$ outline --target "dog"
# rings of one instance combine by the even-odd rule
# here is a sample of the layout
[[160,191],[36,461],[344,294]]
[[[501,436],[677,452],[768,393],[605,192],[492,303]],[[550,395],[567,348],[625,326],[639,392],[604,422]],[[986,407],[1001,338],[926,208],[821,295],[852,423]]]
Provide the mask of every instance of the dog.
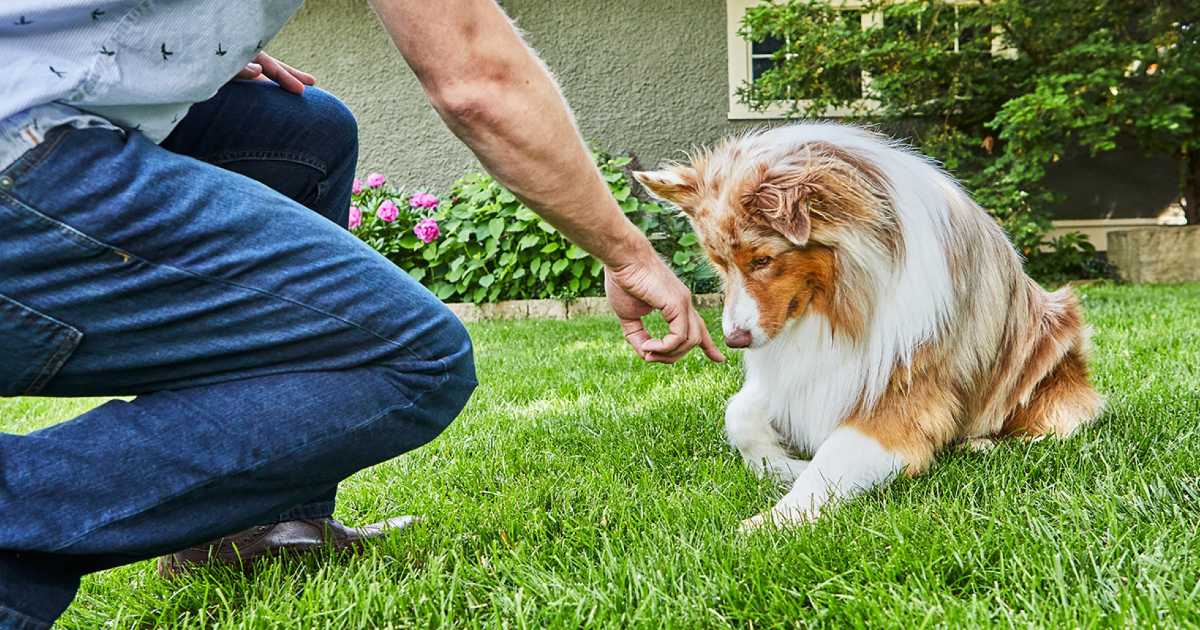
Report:
[[744,133],[658,170],[633,174],[649,192],[685,212],[724,286],[723,330],[727,346],[744,349],[745,385],[730,399],[724,419],[727,439],[754,472],[791,486],[774,508],[742,522],[743,530],[813,521],[831,504],[885,484],[900,474],[917,475],[929,467],[938,452],[957,443],[985,449],[998,437],[1064,438],[1099,415],[1105,404],[1088,380],[1088,333],[1079,304],[1069,288],[1048,293],[1024,273],[1021,259],[999,225],[942,169],[904,146],[866,129],[831,123],[806,123]]

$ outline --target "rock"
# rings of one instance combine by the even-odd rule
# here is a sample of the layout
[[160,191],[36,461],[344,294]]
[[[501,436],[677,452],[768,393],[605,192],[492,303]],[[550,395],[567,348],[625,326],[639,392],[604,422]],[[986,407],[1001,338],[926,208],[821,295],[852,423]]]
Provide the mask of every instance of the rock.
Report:
[[567,302],[567,310],[568,318],[573,318],[585,316],[608,315],[612,315],[612,312],[605,297],[586,297],[584,298],[577,298]]
[[462,322],[474,322],[482,319],[482,313],[477,305],[470,303],[448,303],[447,306]]
[[523,301],[527,307],[527,317],[531,319],[567,319],[568,314],[568,310],[565,302],[561,300],[547,299],[539,299],[535,300],[527,300]]
[[1200,226],[1158,226],[1109,232],[1107,253],[1109,261],[1116,267],[1121,278],[1132,283],[1176,283],[1200,281]]
[[500,320],[523,319],[528,318],[528,301],[522,300],[512,300],[478,305],[484,320]]

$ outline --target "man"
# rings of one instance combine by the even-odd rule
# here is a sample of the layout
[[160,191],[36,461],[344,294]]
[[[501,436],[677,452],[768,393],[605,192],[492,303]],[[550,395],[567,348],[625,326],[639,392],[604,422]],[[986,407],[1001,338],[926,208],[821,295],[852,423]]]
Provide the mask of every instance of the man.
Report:
[[[45,628],[68,606],[83,574],[163,554],[162,568],[333,545],[350,547],[408,521],[398,519],[356,530],[330,519],[337,483],[354,472],[429,442],[458,414],[476,384],[469,338],[460,323],[431,295],[344,230],[356,152],[354,120],[338,100],[311,87],[312,78],[260,52],[301,0],[170,0],[155,4],[130,0],[6,0],[0,14],[0,327],[0,395],[137,395],[132,401],[111,401],[71,421],[23,436],[0,434],[0,628]],[[646,360],[671,363],[699,344],[712,360],[722,361],[685,289],[621,212],[591,162],[554,80],[492,0],[374,0],[373,6],[441,116],[497,179],[606,266],[606,290],[629,344]],[[671,332],[652,340],[640,322],[653,308],[662,311]]]

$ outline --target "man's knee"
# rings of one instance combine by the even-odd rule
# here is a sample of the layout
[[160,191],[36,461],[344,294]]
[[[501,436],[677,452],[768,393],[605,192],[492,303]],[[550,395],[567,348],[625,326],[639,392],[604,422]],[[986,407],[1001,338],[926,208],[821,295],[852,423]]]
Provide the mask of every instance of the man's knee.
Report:
[[310,122],[311,127],[320,131],[328,147],[337,147],[331,152],[338,155],[339,159],[356,161],[358,150],[358,127],[356,118],[347,106],[339,99],[328,92],[309,86],[303,94],[313,118]]
[[477,378],[474,360],[473,343],[467,330],[461,321],[443,306],[440,321],[439,330],[441,357],[445,371],[445,378],[443,387],[447,388],[447,397],[454,411],[444,419],[446,427],[454,419],[465,405],[477,385]]
[[[407,333],[410,342],[391,354],[385,365],[399,377],[413,384],[406,394],[415,396],[421,424],[425,429],[421,443],[431,440],[448,427],[464,408],[477,384],[472,340],[465,326],[446,306],[430,296],[432,303],[418,308],[420,315],[410,320]],[[403,308],[413,308],[412,303],[406,303]]]

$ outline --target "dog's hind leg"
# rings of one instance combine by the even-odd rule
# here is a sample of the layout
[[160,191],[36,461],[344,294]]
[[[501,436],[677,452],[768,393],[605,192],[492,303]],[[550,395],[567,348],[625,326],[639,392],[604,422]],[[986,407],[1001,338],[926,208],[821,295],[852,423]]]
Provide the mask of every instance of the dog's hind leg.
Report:
[[765,399],[752,388],[747,385],[730,400],[726,413],[725,431],[729,443],[738,450],[747,464],[759,477],[774,479],[783,483],[790,483],[796,479],[809,462],[791,457],[784,448],[782,437],[771,423]]
[[1081,343],[1070,350],[1037,386],[1028,403],[1015,410],[1006,421],[1003,430],[1004,435],[1032,440],[1048,437],[1067,438],[1080,426],[1095,419],[1103,411],[1104,401],[1088,382],[1087,364]]

